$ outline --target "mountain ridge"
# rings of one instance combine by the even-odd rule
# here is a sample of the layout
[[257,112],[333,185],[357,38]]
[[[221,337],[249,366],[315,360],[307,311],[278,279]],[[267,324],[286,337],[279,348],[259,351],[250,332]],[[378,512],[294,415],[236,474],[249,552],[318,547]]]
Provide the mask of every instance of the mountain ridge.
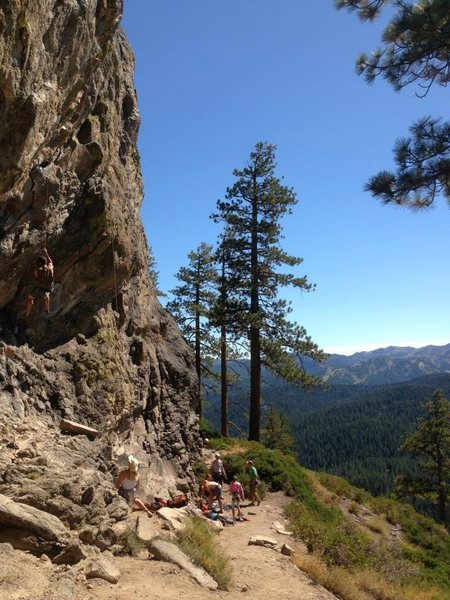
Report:
[[420,348],[391,346],[370,351],[361,351],[349,356],[337,354],[331,354],[323,363],[317,363],[307,358],[302,359],[302,363],[306,371],[321,377],[327,384],[351,384],[370,385],[394,383],[399,383],[427,375],[442,373],[450,373],[450,343],[442,346],[428,345]]

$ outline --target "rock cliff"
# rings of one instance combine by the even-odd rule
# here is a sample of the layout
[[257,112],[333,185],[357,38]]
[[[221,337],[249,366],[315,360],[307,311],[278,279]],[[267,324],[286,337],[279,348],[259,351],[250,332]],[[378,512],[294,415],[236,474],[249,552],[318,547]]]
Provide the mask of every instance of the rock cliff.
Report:
[[[60,517],[71,528],[86,523],[107,526],[116,504],[112,484],[117,459],[133,451],[142,463],[143,495],[165,494],[187,489],[194,479],[189,464],[198,452],[195,379],[192,356],[171,317],[160,307],[148,278],[148,252],[139,213],[142,195],[139,157],[136,148],[139,116],[133,82],[133,55],[119,26],[122,0],[0,0],[0,395],[0,493]],[[55,266],[55,287],[48,316],[36,308],[28,319],[24,316],[27,297],[35,289],[31,272],[42,246],[46,246]],[[85,436],[73,437],[58,430],[61,417],[99,429],[100,436],[93,440]]]

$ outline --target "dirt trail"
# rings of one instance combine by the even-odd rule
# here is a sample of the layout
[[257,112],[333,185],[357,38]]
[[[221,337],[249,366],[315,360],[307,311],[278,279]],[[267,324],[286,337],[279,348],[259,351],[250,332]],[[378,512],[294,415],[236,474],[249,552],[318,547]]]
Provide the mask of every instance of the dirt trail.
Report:
[[[29,554],[18,551],[5,551],[4,547],[0,547],[0,600],[184,600],[194,598],[198,600],[230,599],[232,595],[244,593],[244,597],[254,600],[337,600],[334,596],[321,587],[314,584],[307,576],[294,566],[290,558],[272,549],[247,544],[251,536],[260,535],[276,539],[280,548],[284,542],[296,548],[291,537],[277,533],[271,526],[276,521],[286,526],[283,509],[289,500],[282,493],[270,494],[259,507],[243,507],[243,513],[251,520],[227,527],[220,533],[219,542],[224,552],[230,557],[234,572],[230,591],[210,591],[199,586],[183,571],[171,564],[148,559],[146,551],[141,558],[121,557],[117,556],[113,558],[114,565],[121,571],[119,582],[114,585],[99,579],[85,580],[82,563],[71,568],[63,566],[53,566],[49,561],[45,562]],[[300,544],[295,550],[303,551]],[[225,492],[225,502],[229,498]]]
[[[287,543],[294,545],[290,537],[277,533],[271,526],[275,520],[284,524],[283,508],[289,500],[280,493],[268,495],[266,500],[258,507],[250,507],[242,509],[250,521],[226,527],[220,535],[220,545],[230,557],[234,573],[232,586],[229,592],[214,592],[201,588],[175,566],[154,561],[125,558],[116,558],[115,563],[121,571],[122,575],[117,585],[111,585],[96,579],[89,584],[91,597],[100,600],[182,600],[188,598],[199,600],[229,598],[231,594],[244,592],[253,600],[336,600],[335,596],[313,583],[309,578],[293,565],[290,558],[268,548],[247,545],[251,536],[262,535],[276,539],[280,545]],[[85,596],[82,600],[88,600],[89,596]],[[257,514],[248,515],[249,511]]]

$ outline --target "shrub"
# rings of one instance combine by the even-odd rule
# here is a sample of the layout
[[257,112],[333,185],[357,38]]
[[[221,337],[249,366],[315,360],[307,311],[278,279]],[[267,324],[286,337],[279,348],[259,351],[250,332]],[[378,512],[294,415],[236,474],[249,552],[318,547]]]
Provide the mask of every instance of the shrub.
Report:
[[356,526],[346,519],[337,509],[322,507],[319,516],[315,510],[298,501],[294,501],[287,509],[287,513],[290,518],[294,530],[306,544],[308,551],[317,553],[327,565],[336,565],[348,567],[363,565],[367,562],[368,551],[370,542],[359,530]]
[[386,529],[386,525],[384,520],[382,518],[378,517],[373,517],[366,521],[366,526],[373,532],[380,534],[384,534]]
[[199,484],[203,482],[209,472],[209,468],[208,467],[203,461],[199,460],[193,464],[193,470]]

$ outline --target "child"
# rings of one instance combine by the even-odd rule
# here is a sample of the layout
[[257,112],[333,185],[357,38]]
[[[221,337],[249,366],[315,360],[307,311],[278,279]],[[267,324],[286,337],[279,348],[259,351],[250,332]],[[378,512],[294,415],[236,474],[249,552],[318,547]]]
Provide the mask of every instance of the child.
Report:
[[232,481],[229,487],[229,491],[231,495],[231,499],[232,513],[233,521],[236,521],[236,510],[237,512],[237,518],[243,518],[243,516],[240,507],[240,501],[244,501],[244,491],[241,483],[237,480],[237,476],[233,476]]

